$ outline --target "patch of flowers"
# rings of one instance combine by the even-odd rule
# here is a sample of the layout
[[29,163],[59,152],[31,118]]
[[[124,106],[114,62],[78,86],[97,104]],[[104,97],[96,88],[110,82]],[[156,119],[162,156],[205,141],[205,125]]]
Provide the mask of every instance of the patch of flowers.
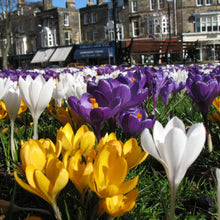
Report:
[[[168,219],[174,219],[176,195],[178,187],[188,169],[206,146],[211,154],[213,150],[209,125],[209,119],[219,125],[220,65],[212,64],[187,66],[183,65],[171,65],[154,67],[150,66],[137,66],[127,67],[107,65],[80,68],[28,70],[5,70],[0,72],[0,119],[4,121],[7,117],[10,121],[10,151],[11,161],[7,161],[8,173],[13,169],[14,177],[18,184],[27,191],[40,197],[51,205],[56,219],[62,219],[57,201],[61,192],[65,190],[71,181],[74,190],[68,192],[73,197],[77,197],[77,219],[100,219],[105,216],[119,217],[132,210],[135,206],[139,191],[138,186],[139,175],[129,179],[129,172],[144,162],[149,154],[161,163],[165,170],[171,190],[170,209]],[[169,105],[171,101],[183,96],[183,94],[187,94],[197,106],[202,116],[202,121],[189,124],[190,128],[186,128],[184,122],[176,116],[169,118]],[[15,140],[14,133],[14,125],[19,116],[25,113],[31,115],[33,122],[33,138]],[[51,114],[61,125],[57,130],[54,140],[39,137],[39,124],[43,113]],[[167,109],[168,122],[162,126],[161,118],[157,118],[159,99]],[[213,103],[217,112],[209,116],[209,111]],[[121,131],[122,136],[116,137],[117,130]],[[8,203],[0,202],[0,207]],[[219,173],[217,169],[217,176],[219,179]],[[10,208],[10,204],[5,206]]]

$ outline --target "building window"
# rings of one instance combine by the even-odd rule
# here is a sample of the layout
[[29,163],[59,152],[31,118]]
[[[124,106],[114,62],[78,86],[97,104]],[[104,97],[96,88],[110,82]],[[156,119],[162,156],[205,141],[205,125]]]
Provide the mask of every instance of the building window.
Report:
[[69,26],[69,15],[68,14],[64,14],[64,26]]
[[197,6],[210,5],[214,4],[213,3],[213,0],[197,0]]
[[133,21],[132,23],[132,27],[133,37],[139,37],[139,25],[138,21]]
[[18,25],[18,32],[20,33],[24,33],[24,24],[22,23]]
[[208,5],[212,5],[213,4],[213,0],[205,0],[205,4]]
[[70,45],[71,41],[70,43],[70,32],[65,32],[65,45]]
[[56,33],[55,29],[53,32],[50,28],[47,27],[44,27],[42,31],[41,32],[41,45],[43,48],[46,47],[52,47],[56,45]]
[[167,35],[169,32],[169,26],[168,17],[164,15],[160,15],[162,16],[149,17],[147,19],[147,29],[149,34],[152,35]]
[[195,21],[195,32],[213,32],[220,31],[220,15],[208,15],[207,13],[207,16],[196,16]]
[[159,9],[163,9],[165,5],[164,0],[159,0]]
[[91,22],[92,24],[96,23],[96,13],[92,12],[91,15]]
[[98,33],[97,32],[93,32],[93,41],[96,41],[98,38]]
[[89,32],[85,31],[84,36],[84,40],[87,41],[88,41],[88,33]]
[[156,0],[150,0],[150,8],[151,10],[155,10],[156,8]]
[[84,24],[88,24],[88,14],[86,14],[88,13],[84,14]]
[[27,53],[27,40],[26,36],[22,36],[17,39],[16,40],[16,55],[28,54]]
[[43,23],[43,27],[46,27],[51,28],[52,26],[52,19],[48,18],[50,19],[44,19]]
[[132,3],[132,12],[138,12],[138,1],[137,0],[133,0]]

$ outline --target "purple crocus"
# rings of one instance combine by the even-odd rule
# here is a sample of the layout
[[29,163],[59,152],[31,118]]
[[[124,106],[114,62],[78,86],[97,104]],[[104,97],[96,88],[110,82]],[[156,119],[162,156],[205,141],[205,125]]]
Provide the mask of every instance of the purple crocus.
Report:
[[[120,104],[120,100],[116,100],[118,101],[114,106],[112,105],[106,105],[106,102],[102,99],[98,97],[97,98],[88,93],[84,93],[79,100],[76,97],[72,96],[68,98],[68,103],[71,109],[77,114],[81,117],[92,126],[96,134],[98,140],[100,140],[101,136],[101,128],[104,122],[110,118],[112,117],[113,112],[117,110],[119,108]],[[100,101],[103,100],[103,102]]]
[[216,78],[215,79],[215,74],[212,74],[194,73],[191,72],[188,77],[186,83],[186,88],[189,95],[192,99],[197,105],[198,106],[206,124],[207,116],[208,112],[213,101],[219,94],[220,92],[220,85]]
[[128,109],[122,112],[119,117],[117,121],[120,127],[124,132],[126,135],[127,136],[131,136],[136,137],[140,135],[145,128],[149,129],[154,125],[155,121],[155,117],[154,115],[148,116],[147,115],[144,107],[141,104],[141,106]]

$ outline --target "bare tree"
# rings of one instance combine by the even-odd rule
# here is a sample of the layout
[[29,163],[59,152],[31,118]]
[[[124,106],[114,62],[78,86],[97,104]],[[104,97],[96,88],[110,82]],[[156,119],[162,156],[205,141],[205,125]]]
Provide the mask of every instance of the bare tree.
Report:
[[0,6],[1,16],[0,27],[1,31],[0,36],[0,46],[2,57],[2,66],[3,68],[7,68],[8,64],[8,58],[9,52],[11,45],[11,30],[12,18],[12,14],[15,9],[17,0],[0,0]]

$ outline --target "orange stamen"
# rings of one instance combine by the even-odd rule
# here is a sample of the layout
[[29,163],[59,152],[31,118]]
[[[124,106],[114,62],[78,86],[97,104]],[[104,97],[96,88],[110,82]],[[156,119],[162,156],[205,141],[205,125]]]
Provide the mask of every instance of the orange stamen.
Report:
[[142,114],[138,112],[137,114],[137,118],[140,119],[142,118]]
[[132,78],[132,82],[135,81],[137,80],[133,77]]
[[96,103],[96,99],[94,98],[90,98],[91,106],[92,110],[94,108],[98,108],[99,107],[97,101]]

